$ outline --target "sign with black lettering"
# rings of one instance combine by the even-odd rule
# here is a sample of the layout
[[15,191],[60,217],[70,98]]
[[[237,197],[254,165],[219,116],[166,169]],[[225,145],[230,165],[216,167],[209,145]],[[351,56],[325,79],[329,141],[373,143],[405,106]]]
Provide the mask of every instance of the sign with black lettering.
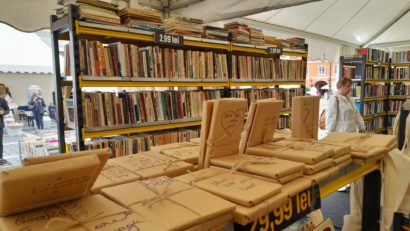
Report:
[[268,47],[267,50],[267,54],[270,55],[280,56],[282,54],[283,50],[281,47]]
[[168,34],[160,32],[155,32],[155,42],[159,44],[168,45],[179,46],[183,46],[183,36],[175,35]]
[[234,231],[257,231],[261,230],[268,231],[282,230],[293,223],[299,220],[311,212],[315,210],[320,208],[321,204],[320,195],[320,190],[318,185],[314,185],[308,189],[304,191],[299,193],[291,198],[289,198],[287,203],[281,207],[265,215],[260,217],[252,223],[244,226],[237,224],[234,225]]

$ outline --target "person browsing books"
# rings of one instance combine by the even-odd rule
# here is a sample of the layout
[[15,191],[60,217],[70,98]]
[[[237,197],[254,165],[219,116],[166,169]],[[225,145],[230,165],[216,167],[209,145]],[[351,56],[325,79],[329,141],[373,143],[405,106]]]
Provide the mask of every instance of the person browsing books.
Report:
[[4,121],[3,116],[8,114],[10,111],[6,100],[5,99],[6,93],[5,86],[4,84],[0,84],[0,165],[6,164],[8,163],[7,161],[3,159],[3,137]]
[[44,129],[43,117],[46,110],[46,105],[44,100],[41,95],[41,92],[39,91],[34,91],[32,96],[29,102],[29,105],[32,105],[32,108],[33,116],[35,120],[37,127],[37,129]]
[[328,134],[331,132],[351,132],[355,133],[359,131],[361,133],[365,133],[365,125],[363,119],[350,96],[353,81],[349,78],[343,78],[338,81],[337,86],[338,91],[331,97],[327,108],[326,117],[326,133]]

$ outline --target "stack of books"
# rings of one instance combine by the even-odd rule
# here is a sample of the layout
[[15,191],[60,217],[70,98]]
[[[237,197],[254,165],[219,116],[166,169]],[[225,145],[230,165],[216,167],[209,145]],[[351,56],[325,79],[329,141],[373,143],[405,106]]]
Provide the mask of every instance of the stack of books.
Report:
[[203,21],[199,19],[188,18],[184,17],[171,17],[173,18],[166,19],[164,20],[164,24],[165,32],[170,34],[174,34],[186,36],[196,37],[200,38],[202,36],[203,30]]
[[161,13],[154,10],[148,9],[138,9],[127,7],[121,10],[118,13],[121,18],[121,23],[131,28],[133,28],[152,31],[164,31],[163,27],[162,25],[163,21],[161,17]]
[[228,30],[232,35],[232,41],[240,43],[250,43],[250,30],[247,24],[243,24],[236,22],[232,22],[224,25],[224,28]]
[[121,23],[120,18],[117,14],[118,6],[118,1],[116,0],[107,1],[91,0],[64,0],[62,1],[58,2],[64,6],[63,9],[58,9],[56,13],[60,16],[65,15],[67,12],[66,7],[71,4],[78,6],[78,13],[80,18],[85,21],[95,23],[113,25],[120,25]]
[[225,29],[217,27],[209,26],[205,26],[204,29],[203,37],[206,38],[210,39],[223,40],[225,41],[228,40],[229,31]]
[[280,41],[281,40],[276,39],[276,37],[268,36],[265,35],[264,38],[264,42],[266,46],[273,47],[282,47],[282,45]]
[[253,28],[249,28],[250,34],[250,42],[255,45],[258,45],[263,46],[265,44],[263,31],[262,30]]
[[286,40],[289,42],[289,48],[294,49],[305,49],[305,39],[303,38],[293,37],[295,38],[290,38]]

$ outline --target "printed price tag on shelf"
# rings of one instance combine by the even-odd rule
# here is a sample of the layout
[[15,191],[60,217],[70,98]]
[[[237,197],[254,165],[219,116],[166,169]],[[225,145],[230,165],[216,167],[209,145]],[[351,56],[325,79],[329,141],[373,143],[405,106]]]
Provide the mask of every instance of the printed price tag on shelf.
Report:
[[281,230],[299,220],[311,212],[317,209],[320,209],[321,203],[319,185],[314,185],[306,190],[288,199],[288,203],[267,214],[258,218],[254,222],[244,226],[235,223],[234,227],[235,231],[257,231],[261,230],[270,231]]
[[169,45],[178,46],[183,46],[183,40],[184,40],[183,36],[175,35],[168,34],[160,32],[155,32],[155,42],[159,44]]
[[279,56],[282,54],[283,50],[282,48],[278,47],[268,47],[267,50],[268,55],[272,55]]

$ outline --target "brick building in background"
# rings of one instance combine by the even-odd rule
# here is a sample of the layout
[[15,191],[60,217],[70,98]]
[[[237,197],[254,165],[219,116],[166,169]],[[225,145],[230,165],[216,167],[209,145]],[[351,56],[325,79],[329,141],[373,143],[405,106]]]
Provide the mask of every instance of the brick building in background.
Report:
[[306,75],[307,76],[306,81],[306,85],[308,89],[315,87],[319,90],[323,88],[324,89],[328,89],[329,86],[325,86],[330,83],[330,88],[333,92],[336,88],[336,84],[338,80],[339,76],[339,64],[334,62],[322,61],[308,61]]

